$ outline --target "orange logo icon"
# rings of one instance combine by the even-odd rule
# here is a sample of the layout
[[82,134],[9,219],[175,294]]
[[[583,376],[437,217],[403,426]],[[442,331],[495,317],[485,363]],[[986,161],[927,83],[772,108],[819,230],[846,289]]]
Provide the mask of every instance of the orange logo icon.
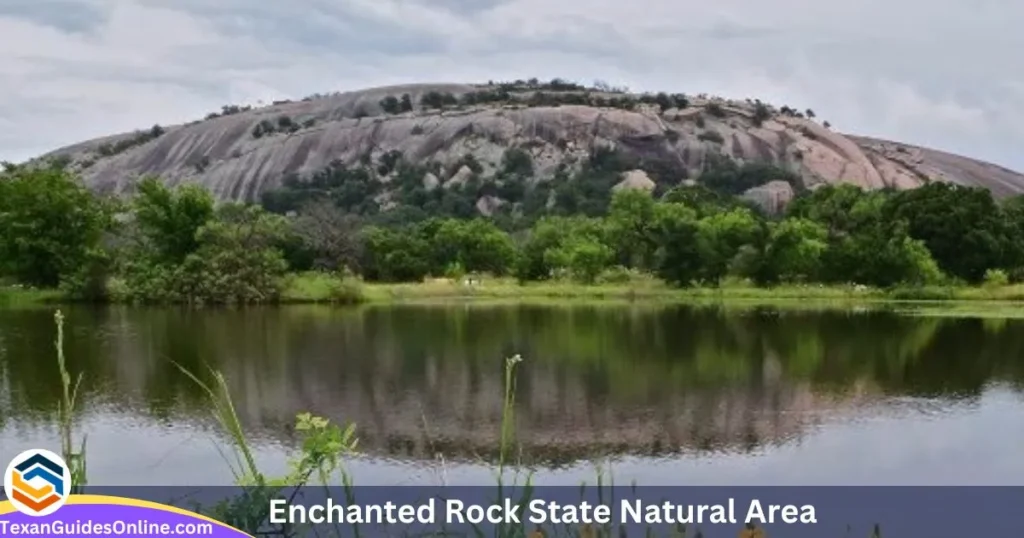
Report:
[[19,512],[33,516],[45,516],[53,513],[64,504],[70,491],[71,481],[70,470],[61,457],[47,450],[28,450],[18,455],[8,466],[4,476],[4,490],[12,504]]

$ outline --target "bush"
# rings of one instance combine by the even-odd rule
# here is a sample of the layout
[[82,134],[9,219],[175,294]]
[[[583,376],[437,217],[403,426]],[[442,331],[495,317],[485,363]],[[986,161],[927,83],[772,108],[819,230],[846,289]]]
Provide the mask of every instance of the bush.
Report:
[[889,296],[893,299],[898,300],[915,301],[930,301],[951,300],[955,298],[955,293],[953,289],[941,286],[898,286],[889,291]]
[[763,122],[771,117],[771,113],[768,107],[763,102],[757,101],[755,105],[753,120],[755,126],[761,126]]
[[626,284],[647,278],[646,275],[635,269],[629,268],[622,266],[613,266],[602,271],[597,277],[595,281],[598,284]]
[[705,131],[698,134],[697,138],[702,141],[706,141],[716,143],[724,143],[724,139],[722,135],[716,131]]
[[983,285],[986,287],[993,288],[1007,286],[1010,280],[1006,271],[999,269],[989,269],[984,273]]
[[340,304],[347,304],[351,305],[364,303],[367,299],[362,281],[355,278],[345,278],[332,282],[329,294],[329,298],[330,302]]

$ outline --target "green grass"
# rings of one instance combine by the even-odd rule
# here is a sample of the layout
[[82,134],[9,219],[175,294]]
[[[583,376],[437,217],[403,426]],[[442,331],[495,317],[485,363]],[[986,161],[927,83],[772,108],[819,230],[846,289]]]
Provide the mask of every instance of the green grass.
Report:
[[[733,307],[770,306],[781,308],[812,309],[871,307],[901,310],[914,315],[957,315],[995,317],[1024,317],[1024,284],[972,287],[905,287],[886,290],[846,285],[785,285],[768,288],[757,287],[744,282],[730,281],[717,288],[703,287],[679,289],[650,276],[634,275],[614,281],[588,285],[566,280],[556,280],[521,283],[513,279],[484,277],[474,285],[451,279],[430,279],[417,283],[367,283],[354,276],[342,277],[329,273],[307,272],[288,275],[283,283],[280,304],[440,304],[458,302],[497,304],[649,304],[653,305],[676,304],[720,305]],[[0,286],[0,307],[34,307],[69,301],[59,291]]]
[[292,274],[286,277],[281,297],[281,302],[287,304],[312,304],[321,303],[344,304],[357,304],[366,302],[365,287],[359,279],[354,277],[342,278],[334,274],[314,272]]
[[58,303],[62,301],[64,295],[59,290],[51,289],[39,289],[14,286],[6,286],[0,285],[0,307],[24,307],[39,306]]

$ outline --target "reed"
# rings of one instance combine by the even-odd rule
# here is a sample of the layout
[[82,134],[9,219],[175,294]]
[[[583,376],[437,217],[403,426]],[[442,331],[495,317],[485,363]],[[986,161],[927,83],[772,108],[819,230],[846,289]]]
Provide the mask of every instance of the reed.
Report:
[[61,399],[58,405],[58,421],[61,440],[62,456],[69,467],[72,479],[71,493],[80,492],[87,483],[86,448],[86,438],[84,434],[76,452],[73,441],[74,435],[74,417],[79,389],[83,378],[83,374],[79,374],[73,384],[67,366],[64,350],[64,316],[59,309],[54,316],[57,332],[55,344],[58,367],[62,388]]

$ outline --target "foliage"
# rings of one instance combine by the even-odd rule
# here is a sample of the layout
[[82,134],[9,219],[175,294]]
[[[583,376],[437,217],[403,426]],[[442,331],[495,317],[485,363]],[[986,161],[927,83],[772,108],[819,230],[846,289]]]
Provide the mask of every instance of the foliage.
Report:
[[155,260],[160,263],[177,264],[198,248],[199,242],[197,236],[198,230],[213,218],[214,212],[214,200],[209,191],[197,185],[187,184],[172,190],[155,177],[149,177],[141,181],[137,187],[137,195],[134,201],[133,212],[134,221],[140,234],[139,239]]
[[883,218],[890,221],[901,220],[907,223],[910,236],[923,242],[943,270],[952,276],[974,283],[982,280],[987,269],[1003,265],[1012,246],[1008,227],[989,191],[979,188],[964,187],[942,182],[933,182],[922,187],[901,192],[888,199],[883,209]]
[[983,282],[986,287],[995,288],[1006,286],[1011,282],[1006,271],[999,269],[988,269],[985,273]]
[[80,273],[84,268],[91,268],[98,257],[104,232],[112,226],[112,205],[92,195],[76,177],[61,169],[18,167],[0,175],[0,276],[6,275],[23,284],[44,287],[55,287],[62,282]]
[[338,270],[343,267],[357,268],[363,246],[360,241],[359,230],[361,223],[358,217],[338,210],[330,201],[322,199],[306,205],[291,223],[291,228],[301,246],[306,248],[313,259],[310,266],[330,271]]
[[774,180],[786,181],[796,189],[802,188],[802,181],[796,173],[769,164],[759,163],[746,163],[741,165],[730,159],[724,158],[710,159],[709,166],[703,171],[697,179],[702,185],[727,195],[738,195],[753,187],[759,186]]
[[125,261],[123,270],[130,300],[144,302],[192,302],[232,303],[261,302],[275,300],[280,290],[279,281],[287,269],[280,247],[286,237],[287,227],[283,218],[267,213],[260,207],[228,204],[215,211],[212,196],[199,186],[185,185],[172,190],[153,178],[139,184],[139,193],[135,200],[133,216],[137,230],[130,256]]
[[655,253],[655,272],[659,277],[672,284],[685,287],[691,285],[700,275],[701,267],[700,256],[697,244],[698,230],[698,220],[696,211],[681,203],[667,202],[656,206],[654,221],[655,236],[658,247]]
[[494,224],[483,219],[464,221],[448,219],[439,224],[429,238],[430,247],[435,259],[431,267],[434,274],[441,274],[443,270],[455,262],[467,272],[485,272],[500,276],[506,273],[514,264],[516,254],[516,248],[508,234],[497,228]]
[[650,192],[636,189],[624,189],[613,195],[608,214],[608,240],[618,262],[623,266],[648,269],[652,266],[655,245],[653,237],[655,202]]
[[755,244],[760,227],[753,213],[743,208],[738,208],[729,211],[713,214],[698,221],[696,234],[697,252],[702,264],[702,277],[717,286],[726,275],[732,262],[744,245]]
[[[602,220],[583,217],[564,217],[556,216],[541,218],[530,231],[527,238],[520,248],[520,256],[515,275],[522,281],[547,279],[556,275],[559,270],[571,270],[575,260],[577,270],[585,274],[589,270],[581,269],[583,265],[591,264],[594,259],[600,259],[601,253],[592,248],[593,244],[603,242],[606,234]],[[577,258],[572,257],[577,248],[582,249]]]
[[[868,285],[908,296],[954,281],[987,282],[992,288],[1020,280],[1024,265],[1024,197],[997,204],[988,192],[935,182],[915,191],[864,191],[850,184],[799,191],[783,217],[766,217],[735,196],[753,186],[780,179],[799,185],[797,174],[766,164],[740,164],[724,159],[710,159],[696,184],[678,185],[656,159],[604,146],[594,147],[586,161],[557,167],[551,180],[534,181],[535,165],[526,146],[507,148],[497,169],[490,173],[471,153],[451,163],[414,163],[399,151],[369,152],[354,166],[337,161],[309,177],[284,177],[282,188],[264,194],[261,207],[230,204],[217,208],[210,192],[189,183],[171,189],[155,177],[139,181],[136,195],[114,220],[118,205],[91,195],[59,163],[46,168],[8,165],[0,179],[0,249],[3,275],[20,283],[62,288],[69,298],[99,300],[116,297],[139,302],[232,303],[278,301],[287,285],[290,301],[315,296],[317,300],[354,303],[365,299],[363,281],[416,282],[429,276],[457,278],[468,273],[513,274],[521,282],[569,277],[586,284],[653,274],[672,286],[717,285],[730,278],[748,279],[759,285],[824,283]],[[614,188],[626,170],[650,169],[659,182],[655,192]],[[315,269],[325,275],[306,291],[284,274]],[[504,202],[486,219],[476,210],[478,199],[498,195]],[[678,105],[673,96],[656,94],[640,99],[653,106]],[[404,107],[404,98],[385,99],[387,108]],[[294,125],[292,119],[281,116],[273,128]]]
[[757,273],[755,279],[765,283],[777,281],[790,282],[816,281],[820,274],[823,256],[828,248],[828,232],[823,226],[811,220],[800,218],[788,218],[772,226],[764,258],[764,265]]
[[147,131],[137,131],[131,136],[112,143],[105,143],[99,146],[95,151],[100,155],[106,157],[117,155],[134,147],[144,144],[161,136],[166,132],[160,125],[155,125]]

